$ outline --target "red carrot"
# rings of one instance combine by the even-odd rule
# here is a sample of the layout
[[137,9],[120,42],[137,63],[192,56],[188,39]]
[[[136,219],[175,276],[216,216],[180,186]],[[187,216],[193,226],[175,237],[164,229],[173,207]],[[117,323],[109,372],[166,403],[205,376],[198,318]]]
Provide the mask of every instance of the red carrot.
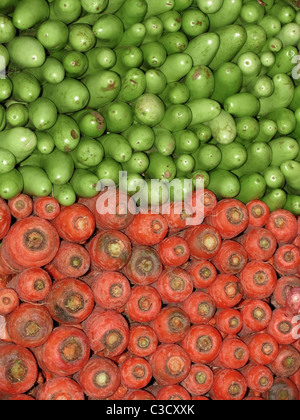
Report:
[[218,274],[216,269],[214,265],[208,260],[203,259],[201,260],[193,260],[187,268],[187,270],[191,276],[195,288],[204,289],[208,288],[216,279]]
[[36,361],[32,353],[27,349],[25,347],[13,344],[6,344],[0,343],[0,393],[12,395],[16,395],[24,393],[30,390],[35,384],[38,374],[38,369]]
[[278,273],[282,275],[292,275],[297,274],[300,263],[300,249],[292,244],[286,244],[288,245],[283,245],[279,247],[275,253],[274,258],[274,265]]
[[210,367],[206,365],[200,364],[193,364],[190,371],[188,375],[185,379],[181,384],[192,396],[201,396],[207,394],[210,390],[212,386],[213,382],[213,373]]
[[294,276],[286,276],[279,278],[276,287],[272,296],[272,301],[273,305],[277,308],[286,306],[286,303],[287,297],[291,290],[295,288],[300,288],[300,280],[298,277]]
[[270,210],[268,206],[263,202],[259,200],[251,200],[246,206],[248,210],[249,214],[249,228],[258,227],[264,227],[268,220],[270,216]]
[[46,342],[50,335],[53,329],[53,321],[48,311],[44,306],[40,306],[29,303],[22,303],[17,309],[8,316],[7,323],[8,332],[14,343],[26,347],[32,348],[40,346]]
[[299,392],[295,384],[290,379],[284,378],[275,378],[273,386],[269,391],[263,394],[263,396],[266,400],[273,401],[298,401],[299,399]]
[[74,204],[68,207],[64,207],[56,218],[52,220],[52,224],[56,229],[60,237],[65,240],[70,242],[74,242],[82,244],[86,242],[93,234],[95,229],[95,218],[91,211],[85,206],[81,204]]
[[126,234],[134,244],[151,246],[155,245],[161,242],[166,236],[168,232],[168,224],[166,219],[160,214],[153,214],[150,211],[146,214],[138,213],[125,231]]
[[281,245],[290,243],[294,240],[297,235],[298,229],[297,220],[295,216],[290,212],[281,208],[280,210],[276,210],[272,212],[266,224],[266,229],[273,233],[276,238],[277,242]]
[[294,347],[290,345],[280,345],[278,354],[276,358],[269,366],[274,375],[281,377],[285,377],[287,378],[295,374],[300,368],[300,355],[298,351]]
[[85,397],[81,388],[75,381],[69,378],[65,377],[57,377],[49,380],[38,389],[36,400],[41,401],[76,401],[85,400]]
[[251,362],[255,364],[262,365],[268,365],[273,362],[276,358],[279,350],[279,346],[276,340],[273,336],[269,334],[264,332],[253,334],[249,336],[244,339],[247,343],[250,354],[249,357]]
[[128,301],[130,297],[131,293],[131,289],[130,284],[128,280],[125,276],[118,272],[106,272],[96,276],[92,284],[92,288],[95,300],[98,305],[105,309],[113,309],[117,310],[122,308]]
[[184,339],[181,344],[183,348],[188,354],[193,363],[200,363],[207,364],[212,362],[217,356],[220,350],[222,342],[222,338],[220,334],[214,327],[207,325],[193,325],[190,329],[187,335]]
[[141,357],[145,357],[149,356],[154,353],[158,345],[158,338],[153,328],[147,325],[141,325],[137,324],[130,328],[130,334],[128,346],[128,349],[133,355]]
[[125,318],[120,314],[113,310],[104,310],[100,307],[96,307],[88,318],[83,323],[83,329],[89,340],[91,348],[94,352],[101,352],[106,357],[112,357],[120,355],[124,352],[127,347],[129,340],[129,327]]
[[56,376],[69,376],[74,374],[83,368],[89,359],[90,355],[90,348],[88,339],[84,333],[84,332],[77,328],[65,326],[55,328],[47,340],[38,351],[37,356],[38,359],[45,369]]
[[19,297],[15,290],[14,290],[10,288],[2,288],[4,289],[0,289],[0,315],[3,316],[7,315],[14,311],[19,305]]
[[14,224],[12,226],[7,235],[3,240],[2,245],[2,255],[13,268],[21,271],[26,268],[39,267],[45,266],[53,260],[59,248],[59,238],[56,229],[46,220],[35,217],[30,217],[18,221]]
[[209,287],[208,292],[214,300],[217,308],[222,309],[226,309],[235,307],[242,299],[242,295],[240,289],[240,284],[239,279],[235,276],[228,274],[219,274],[215,282]]
[[53,319],[58,322],[69,325],[81,323],[84,320],[91,314],[94,306],[94,297],[91,289],[83,282],[77,279],[67,278],[58,281],[54,284],[51,291],[47,297],[46,301],[46,305]]
[[105,399],[113,395],[119,387],[121,379],[120,374],[120,370],[114,362],[104,357],[100,357],[93,355],[80,372],[75,376],[85,395],[91,398],[98,399]]
[[203,224],[198,226],[189,228],[185,232],[184,237],[190,249],[191,257],[198,259],[210,259],[216,255],[219,251],[222,243],[222,239],[219,231],[214,227]]
[[152,378],[152,370],[150,365],[145,359],[140,357],[133,356],[129,358],[120,366],[121,382],[130,389],[140,389],[144,388],[148,385]]
[[186,312],[190,319],[193,324],[205,324],[209,322],[214,315],[216,310],[215,303],[212,297],[208,294],[199,290],[195,290],[180,306]]
[[133,401],[139,401],[146,400],[144,401],[151,400],[156,400],[156,399],[151,393],[144,390],[137,390],[133,391],[130,391],[126,396],[124,399],[124,400]]
[[159,277],[155,285],[162,299],[163,303],[178,303],[182,302],[190,296],[193,291],[193,284],[191,276],[184,270],[178,267],[176,268],[169,268],[165,269]]
[[157,316],[152,323],[152,326],[157,336],[158,340],[162,343],[177,343],[181,341],[187,334],[189,330],[190,326],[190,319],[185,311],[175,306],[165,306]]
[[240,306],[240,310],[243,320],[243,329],[241,333],[242,336],[250,334],[250,333],[262,331],[266,329],[270,323],[272,318],[272,311],[269,305],[265,301],[257,299],[249,299],[242,302]]
[[14,198],[9,199],[8,201],[8,205],[12,216],[17,219],[23,219],[28,217],[32,214],[33,210],[33,201],[31,197],[25,194],[20,194]]
[[225,368],[230,369],[240,369],[246,365],[249,359],[249,350],[247,346],[243,341],[238,338],[233,336],[229,336],[224,339],[221,346],[220,351],[216,359],[212,362],[213,366]]
[[50,292],[52,287],[52,283],[51,279],[49,275],[46,271],[41,268],[30,268],[25,270],[17,275],[9,282],[8,286],[14,289],[17,293],[22,301],[27,302],[33,302],[31,303],[42,301],[47,297]]
[[259,365],[252,364],[250,363],[241,370],[241,372],[245,378],[248,388],[252,391],[256,392],[260,394],[267,392],[272,388],[274,382],[274,378],[272,372],[268,367]]
[[236,370],[230,369],[220,369],[215,372],[214,377],[212,388],[210,394],[213,400],[223,400],[227,401],[234,400],[241,400],[245,397],[247,390],[247,385],[246,381],[244,377],[241,373]]
[[272,314],[272,318],[270,323],[266,331],[275,338],[279,344],[290,344],[294,343],[297,339],[294,335],[294,331],[293,316],[287,316],[285,308],[280,308],[274,310]]
[[246,230],[248,226],[249,222],[249,216],[247,208],[244,204],[239,201],[235,199],[224,199],[219,201],[216,207],[211,214],[205,219],[205,223],[213,226],[218,229],[221,234],[223,239],[232,239],[240,234]]
[[[206,189],[202,190],[196,189],[187,199],[187,201],[192,208],[197,210],[200,214],[202,213],[204,218],[205,217],[211,214],[215,209],[217,205],[217,198],[215,194],[211,191]],[[200,219],[199,223],[203,222]]]
[[253,261],[248,263],[239,275],[244,296],[251,299],[264,299],[270,297],[274,291],[277,283],[277,274],[274,268],[269,264],[265,262],[259,261]]
[[191,364],[191,360],[187,353],[182,346],[175,344],[161,344],[154,353],[150,356],[150,364],[153,372],[153,376],[157,383],[161,386],[178,384],[184,380],[187,376],[190,370]]
[[91,261],[88,251],[82,246],[78,244],[62,241],[59,249],[55,257],[52,262],[55,268],[65,277],[71,277],[76,278],[84,276],[87,272],[89,270]]
[[132,283],[140,285],[148,285],[153,283],[157,280],[163,269],[161,261],[157,251],[151,247],[143,246],[133,246],[131,257],[127,264],[124,268],[123,271],[126,276]]
[[178,267],[186,263],[190,256],[190,251],[189,247],[187,243],[183,238],[177,236],[173,236],[165,239],[159,244],[157,248],[162,264],[166,267]]
[[11,213],[8,205],[4,199],[0,198],[0,239],[2,239],[5,237],[9,230],[11,225]]
[[53,197],[36,197],[33,202],[33,210],[35,215],[41,218],[48,220],[52,220],[56,218],[59,214],[61,210],[59,202]]
[[176,401],[182,400],[187,401],[191,400],[191,397],[187,390],[181,386],[176,384],[174,385],[168,385],[161,387],[157,393],[156,398],[156,400],[161,401],[170,401],[168,400],[174,401],[178,400]]
[[219,309],[216,313],[215,315],[216,327],[222,334],[229,335],[235,335],[237,334],[242,330],[243,326],[243,319],[241,314],[239,310],[235,309],[225,309],[221,310]]
[[247,232],[239,238],[239,242],[243,245],[247,252],[250,260],[263,261],[268,261],[274,254],[277,248],[277,241],[275,237],[271,232],[266,229],[262,228],[253,228]]
[[89,248],[89,252],[92,263],[95,267],[101,270],[110,271],[118,271],[125,267],[130,259],[131,253],[131,245],[130,241],[126,235],[119,231],[115,230],[105,231],[99,233],[91,240]]
[[245,249],[242,245],[235,241],[229,240],[225,240],[227,241],[223,241],[222,245],[218,253],[212,258],[212,262],[217,269],[220,273],[229,274],[238,274],[246,265],[248,261],[248,255]]
[[193,211],[191,207],[186,203],[184,203],[177,201],[169,203],[167,207],[163,205],[161,211],[168,224],[170,234],[171,233],[176,233],[183,230],[187,228],[189,219],[193,216]]
[[151,286],[134,286],[130,297],[126,305],[126,312],[128,316],[131,321],[144,323],[149,322],[155,319],[161,310],[162,304],[161,296],[155,288]]

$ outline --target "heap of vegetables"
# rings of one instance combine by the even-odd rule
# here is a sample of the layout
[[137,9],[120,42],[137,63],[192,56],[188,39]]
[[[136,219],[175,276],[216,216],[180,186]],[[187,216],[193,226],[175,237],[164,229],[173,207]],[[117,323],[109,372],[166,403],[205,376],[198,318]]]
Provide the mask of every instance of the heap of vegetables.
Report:
[[[300,215],[300,97],[298,53],[300,38],[300,11],[284,1],[194,0],[2,0],[0,7],[0,71],[0,197],[9,200],[22,192],[35,197],[53,195],[65,207],[74,204],[76,199],[96,196],[103,181],[109,179],[118,184],[120,170],[129,173],[125,188],[130,195],[144,188],[152,178],[165,181],[192,179],[196,188],[198,179],[219,198],[236,198],[246,203],[254,199],[262,199],[272,211],[283,208]],[[166,194],[154,192],[150,197],[156,205],[168,198]]]

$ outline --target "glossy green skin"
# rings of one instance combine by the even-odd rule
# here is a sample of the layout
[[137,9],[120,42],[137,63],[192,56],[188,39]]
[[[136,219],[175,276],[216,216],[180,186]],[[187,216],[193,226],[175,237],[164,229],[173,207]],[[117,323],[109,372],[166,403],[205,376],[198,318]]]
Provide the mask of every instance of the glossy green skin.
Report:
[[133,121],[133,112],[131,107],[126,103],[122,101],[115,101],[100,110],[105,119],[108,131],[115,133],[120,133],[128,129],[132,125]]
[[115,48],[119,43],[122,38],[124,31],[124,27],[122,21],[115,15],[108,14],[100,16],[98,20],[93,27],[94,35],[98,38],[97,43],[97,47],[102,47]]
[[148,7],[146,0],[126,0],[116,14],[122,21],[126,30],[128,28],[131,26],[136,23],[142,22],[144,19],[146,15]]
[[29,119],[36,129],[41,131],[49,129],[54,125],[57,119],[58,112],[56,107],[53,102],[46,98],[39,98],[30,104],[28,108],[29,114]]
[[214,78],[215,86],[211,98],[221,103],[225,102],[225,99],[239,92],[241,88],[243,80],[243,76],[241,71],[239,67],[235,64],[230,62],[226,62],[219,67],[214,73]]
[[151,42],[153,43],[148,43],[141,46],[141,49],[143,53],[144,59],[144,66],[147,68],[157,68],[163,65],[166,60],[167,56],[167,52],[164,46],[159,42]]
[[15,169],[10,170],[12,171],[2,174],[0,174],[0,197],[6,200],[12,199],[21,193],[23,189],[23,178],[19,171]]
[[73,205],[76,201],[77,198],[73,188],[71,184],[69,183],[68,183],[64,185],[54,185],[53,188],[53,197],[57,199],[60,204],[67,207]]
[[153,147],[155,139],[155,134],[152,128],[141,124],[134,124],[123,134],[127,139],[130,145],[134,151],[138,152],[142,152],[150,150]]
[[142,174],[148,169],[149,165],[149,158],[147,154],[143,152],[134,152],[131,158],[128,162],[122,163],[122,169],[127,172],[131,174]]
[[294,160],[297,156],[299,152],[299,146],[298,141],[290,137],[280,137],[268,142],[271,148],[273,153],[273,159],[270,165],[280,167],[280,165],[287,161]]
[[154,127],[155,137],[155,147],[160,154],[164,156],[170,156],[175,150],[176,145],[175,140],[174,134],[172,133],[168,130],[161,128],[156,127],[155,129]]
[[159,97],[150,93],[146,93],[137,99],[134,107],[135,117],[139,123],[144,124],[148,126],[153,127],[159,124],[163,120],[165,113],[165,107],[163,103]]
[[263,74],[267,73],[269,68],[270,68],[274,65],[275,61],[275,56],[271,51],[261,52],[260,57],[261,63],[263,67],[261,73]]
[[183,32],[179,31],[180,32],[171,33],[167,33],[169,32],[164,33],[159,40],[159,41],[165,48],[168,54],[168,55],[178,53],[184,53],[187,48],[189,43],[187,37]]
[[210,180],[210,176],[209,175],[206,171],[199,170],[192,172],[191,176],[187,176],[191,179],[192,179],[193,183],[195,189],[203,188],[207,188],[209,184]]
[[81,5],[80,0],[54,0],[50,5],[50,19],[57,19],[62,21],[67,24],[69,24],[73,22],[80,16],[81,10]]
[[92,30],[90,26],[85,24],[80,24],[76,23],[78,24],[73,24],[69,26],[69,44],[75,51],[84,52],[88,51],[93,48],[96,42],[96,39]]
[[68,26],[63,22],[59,20],[47,20],[40,25],[37,31],[37,38],[42,45],[49,51],[58,51],[64,48],[68,42],[69,32]]
[[213,72],[206,66],[197,66],[192,68],[190,72],[186,76],[184,82],[188,88],[190,92],[190,99],[196,99],[207,98],[211,97],[215,87],[215,83],[214,76]]
[[135,23],[127,29],[125,31],[120,42],[119,41],[119,46],[126,46],[130,45],[135,46],[140,46],[143,42],[145,38],[146,34],[146,28],[144,24],[142,23]]
[[122,171],[122,166],[112,158],[105,157],[105,159],[96,167],[94,171],[96,174],[98,178],[102,183],[106,180],[107,181],[111,180],[112,181],[114,185],[118,185],[119,181],[119,172]]
[[252,141],[257,142],[265,142],[267,143],[273,139],[276,134],[278,130],[277,125],[274,121],[266,119],[263,119],[259,121],[259,131],[258,136]]
[[174,10],[170,10],[172,11],[165,12],[159,15],[160,19],[161,19],[164,27],[164,31],[172,33],[177,32],[181,29],[182,19],[180,13]]
[[170,201],[172,202],[180,200],[183,201],[187,199],[188,196],[189,198],[194,189],[193,183],[190,183],[185,177],[179,176],[172,182],[176,181],[176,183],[173,187],[173,183],[170,189]]
[[143,43],[154,42],[160,40],[161,37],[164,29],[162,21],[156,16],[154,16],[144,20],[143,24],[145,25],[146,30],[146,34]]
[[84,54],[88,61],[88,68],[84,75],[87,76],[101,70],[108,70],[112,68],[116,64],[117,58],[115,52],[111,48],[105,47],[96,47]]
[[195,38],[190,41],[187,48],[186,47],[185,53],[190,55],[193,61],[193,66],[203,65],[204,66],[209,66],[216,54],[220,46],[220,38],[218,34],[213,32],[202,34]]
[[23,178],[24,185],[23,189],[23,193],[33,196],[38,197],[44,197],[50,195],[52,191],[52,184],[44,170],[41,168],[33,166],[24,166],[19,168],[19,171]]
[[224,102],[224,109],[229,113],[237,117],[243,117],[248,116],[255,117],[259,113],[260,107],[260,102],[255,96],[250,93],[245,92],[243,93],[238,93],[232,96],[227,98]]
[[128,70],[132,68],[137,68],[141,66],[143,62],[143,54],[140,48],[133,46],[128,47],[118,47],[115,49],[117,60],[116,65],[110,70],[117,73],[122,76],[125,75]]
[[284,74],[278,74],[273,77],[274,91],[272,95],[266,98],[260,98],[261,107],[260,109],[259,116],[264,116],[278,108],[284,108],[289,106],[294,96],[294,84],[292,80],[288,75]]
[[282,42],[279,38],[273,37],[271,38],[269,38],[266,43],[262,50],[262,52],[269,52],[276,53],[280,51],[281,51],[282,47],[283,47]]
[[53,138],[56,146],[61,152],[70,152],[76,148],[80,140],[80,131],[78,125],[75,120],[68,116],[61,114],[59,114],[55,124],[48,130],[50,134]]
[[41,90],[41,86],[38,80],[32,75],[28,73],[23,72],[20,72],[9,75],[13,85],[12,98],[17,101],[23,102],[30,103],[34,101],[39,97]]
[[18,163],[24,160],[31,155],[35,148],[37,144],[37,140],[36,136],[34,132],[27,128],[21,127],[17,127],[0,132],[0,147],[9,150],[16,158],[16,162]]
[[290,102],[289,108],[294,111],[296,111],[299,107],[300,109],[300,85],[299,85],[295,87],[294,92],[293,98],[291,104]]
[[104,12],[105,14],[109,14],[114,13],[119,10],[122,5],[125,1],[126,0],[109,0],[108,6],[107,7]]
[[174,8],[175,4],[175,0],[171,0],[166,2],[165,1],[155,0],[147,0],[148,8],[146,16],[146,18],[153,16],[156,16],[171,10]]
[[163,119],[160,124],[161,127],[174,132],[183,130],[189,126],[192,120],[192,113],[189,107],[185,105],[172,105],[167,108]]
[[6,125],[6,113],[4,108],[1,104],[0,106],[0,131],[4,130],[4,129]]
[[279,19],[282,24],[286,24],[291,22],[295,19],[296,13],[294,9],[284,1],[278,1],[270,10],[270,14],[273,14],[279,18]]
[[0,100],[1,102],[6,100],[7,99],[11,96],[13,86],[11,80],[8,78],[4,78],[6,79],[0,79]]
[[37,68],[32,69],[26,69],[26,72],[28,72],[37,78],[41,83],[45,83],[58,84],[64,81],[65,75],[65,69],[62,63],[57,59],[53,57],[48,57],[43,65]]
[[175,163],[177,170],[177,172],[183,173],[184,175],[192,172],[195,166],[195,161],[193,157],[191,155],[187,154],[182,154],[175,159]]
[[72,159],[70,155],[63,152],[56,148],[51,154],[47,155],[42,155],[44,156],[42,164],[43,168],[46,172],[52,184],[59,185],[63,185],[69,182],[73,174],[74,170],[74,164]]
[[154,152],[154,153],[149,154],[149,166],[146,172],[146,177],[153,179],[163,180],[171,182],[175,178],[177,170],[176,171],[176,166],[172,158],[168,156],[164,156]]
[[74,78],[78,78],[84,74],[85,74],[89,64],[86,55],[81,52],[77,51],[69,51],[64,57],[62,61],[62,63],[65,69],[67,78],[68,77]]
[[212,137],[212,133],[210,128],[204,124],[200,123],[193,126],[190,126],[189,129],[190,130],[195,133],[201,143],[206,143],[210,141]]
[[84,169],[76,169],[70,181],[75,193],[78,197],[87,198],[91,198],[97,195],[99,191],[97,190],[98,178],[94,173],[88,170]]
[[272,15],[266,14],[263,19],[259,22],[259,24],[265,31],[268,38],[276,36],[280,31],[281,29],[281,23],[279,19],[276,16]]
[[245,43],[247,38],[247,32],[242,26],[238,25],[228,25],[230,26],[225,26],[217,30],[217,34],[219,35],[220,39],[220,45],[218,50],[214,58],[210,64],[210,68],[213,70],[217,70],[224,63],[232,60]]
[[298,216],[300,215],[300,196],[298,195],[294,195],[288,194],[286,202],[284,206],[284,209],[289,211],[295,215]]
[[219,143],[224,144],[228,144],[232,143],[235,139],[237,134],[237,129],[236,124],[234,118],[227,112],[221,109],[221,113],[215,118],[211,120],[206,122],[210,129],[211,129],[213,138]]
[[85,84],[88,89],[90,94],[90,98],[88,103],[88,107],[96,109],[101,107],[115,100],[119,93],[121,88],[121,80],[118,74],[113,71],[100,71],[83,79],[83,83]]
[[289,45],[290,46],[296,46],[298,43],[300,39],[300,31],[299,26],[296,22],[292,22],[285,25],[284,25],[280,31],[277,36],[282,42],[284,47]]
[[193,0],[175,0],[175,3],[174,10],[181,11],[185,10],[191,6],[193,2]]
[[275,121],[277,125],[278,129],[278,133],[283,136],[287,136],[288,135],[294,131],[296,127],[296,119],[293,111],[290,110],[286,108],[280,108],[266,115],[266,118]]
[[235,170],[239,168],[244,165],[247,160],[247,151],[245,147],[241,144],[236,142],[226,145],[219,144],[218,147],[222,154],[222,158],[220,164],[218,165],[218,169],[222,169],[230,171]]
[[174,135],[176,143],[176,147],[175,152],[177,155],[180,154],[189,154],[194,153],[198,150],[200,143],[199,139],[195,133],[193,131],[189,130],[184,130],[176,132],[175,131]]
[[200,10],[205,13],[216,13],[222,7],[223,1],[224,0],[196,0],[196,3]]
[[87,137],[82,137],[77,147],[70,153],[74,161],[76,168],[81,169],[87,169],[91,167],[94,167],[100,164],[104,157],[104,150],[101,143],[94,139]]
[[241,10],[240,17],[243,22],[248,23],[255,23],[259,21],[263,18],[265,12],[261,5],[255,1],[251,0],[244,4]]
[[270,146],[266,143],[252,143],[246,146],[247,154],[247,160],[243,166],[233,172],[240,177],[244,175],[248,175],[254,172],[260,173],[264,171],[270,164],[272,160],[272,151]]
[[296,161],[292,160],[288,160],[288,161],[283,162],[280,167],[281,170],[287,182],[289,188],[292,188],[298,194],[300,194],[300,163]]
[[272,166],[269,166],[263,173],[266,183],[268,188],[273,189],[282,189],[284,186],[286,181],[283,173],[280,168]]
[[46,55],[44,47],[41,45],[37,39],[29,36],[17,36],[7,44],[7,49],[9,53],[10,59],[17,67],[22,68],[34,68],[39,67],[43,65],[46,59]]
[[205,145],[201,145],[199,149],[192,155],[195,159],[196,164],[195,166],[195,170],[203,170],[208,172],[216,168],[217,168],[221,161],[222,157],[222,155],[220,149],[216,146],[212,144],[203,144]]
[[200,35],[203,33],[207,32],[209,27],[209,19],[207,15],[200,10],[195,9],[191,9],[186,11],[182,14],[182,31],[189,37],[195,37]]
[[221,108],[220,104],[216,101],[211,99],[205,98],[201,98],[203,99],[199,99],[187,102],[186,106],[187,105],[190,109],[192,113],[192,120],[189,126],[192,126],[209,121],[210,121],[219,116],[221,112]]
[[11,171],[15,168],[16,162],[15,156],[9,151],[6,149],[0,147],[0,174],[4,174],[9,172]]
[[228,171],[221,169],[217,169],[210,172],[210,182],[207,188],[212,191],[216,195],[219,200],[227,198],[231,198],[235,197],[239,194],[240,188],[240,183],[237,177],[232,173]]
[[258,98],[269,97],[274,91],[274,84],[271,78],[265,75],[262,75],[255,78],[247,85],[246,90],[253,95]]
[[77,123],[79,127],[80,133],[84,136],[95,138],[99,137],[105,132],[106,128],[106,124],[104,119],[102,115],[98,111],[90,109],[84,109],[72,115],[72,117]]
[[178,81],[188,74],[191,69],[193,64],[193,60],[188,54],[184,53],[178,53],[167,57],[167,58],[163,65],[159,69],[166,77],[168,83],[174,82]]
[[237,62],[241,55],[242,55],[247,52],[251,52],[255,54],[259,54],[262,50],[267,40],[267,37],[265,32],[263,28],[260,26],[256,24],[246,24],[244,27],[246,31],[247,37],[246,41],[241,49],[236,55],[233,60],[233,62]]
[[151,69],[147,71],[145,75],[146,79],[146,87],[145,92],[148,93],[156,95],[160,95],[164,90],[166,88],[167,82],[166,76],[160,71],[156,69]]
[[155,179],[147,179],[142,185],[140,190],[139,195],[140,202],[142,207],[145,207],[149,205],[154,206],[159,206],[165,203],[169,200],[171,194],[169,194],[169,190],[165,183]]
[[14,11],[13,16],[13,23],[16,28],[20,30],[25,30],[30,28],[34,26],[38,23],[42,22],[48,19],[50,11],[49,10],[49,3],[45,0],[23,0],[18,3]]
[[8,65],[10,60],[10,56],[8,51],[6,47],[4,45],[0,44],[0,54],[1,58],[0,67],[0,72],[5,72],[6,68]]
[[287,200],[287,194],[281,189],[274,189],[276,190],[272,190],[265,195],[264,196],[261,200],[268,205],[269,208],[271,212],[284,208],[285,205]]
[[83,9],[87,12],[89,13],[96,14],[103,12],[106,8],[109,2],[108,0],[81,0],[81,4]]
[[14,103],[7,108],[6,113],[6,120],[7,124],[11,127],[22,127],[26,125],[28,121],[29,117],[29,115],[28,110],[26,106],[20,103]]
[[277,74],[284,73],[290,73],[295,66],[295,61],[292,59],[298,55],[298,49],[292,46],[286,46],[276,54],[275,62],[273,66],[268,72],[267,74],[271,77],[273,77]]
[[48,84],[44,85],[43,92],[43,97],[51,100],[56,106],[60,114],[69,113],[78,111],[84,108],[88,104],[89,100],[89,92],[85,85],[79,81],[75,79],[69,78],[65,78],[62,82],[56,85],[54,90],[52,84]]
[[125,137],[119,134],[106,134],[100,138],[100,139],[105,151],[105,157],[110,157],[120,163],[127,162],[132,156],[132,149]]
[[186,85],[180,82],[174,82],[167,84],[167,85],[164,91],[160,96],[163,100],[166,106],[184,104],[189,100],[190,96],[190,91]]
[[37,141],[37,151],[41,153],[42,154],[49,154],[54,151],[55,145],[54,140],[50,134],[46,132],[42,132],[36,131]]
[[126,178],[122,178],[119,187],[121,191],[125,191],[129,196],[131,196],[137,193],[143,188],[144,188],[145,182],[144,178],[140,175],[136,173],[128,173]]
[[249,142],[253,140],[258,136],[260,128],[259,123],[255,118],[246,116],[246,117],[237,118],[236,120],[237,130],[237,135],[242,141]]
[[240,14],[242,7],[242,0],[224,0],[222,5],[218,11],[209,15],[210,23],[210,30],[213,31],[223,26],[232,24],[236,21]]
[[241,201],[245,204],[253,200],[259,200],[265,195],[266,189],[266,183],[264,177],[257,173],[252,173],[244,176],[239,179],[240,183],[240,188],[241,186],[240,192],[236,197],[236,199]]
[[0,15],[0,43],[6,43],[10,41],[14,38],[16,33],[16,29],[12,22],[12,21],[9,17],[4,15]]

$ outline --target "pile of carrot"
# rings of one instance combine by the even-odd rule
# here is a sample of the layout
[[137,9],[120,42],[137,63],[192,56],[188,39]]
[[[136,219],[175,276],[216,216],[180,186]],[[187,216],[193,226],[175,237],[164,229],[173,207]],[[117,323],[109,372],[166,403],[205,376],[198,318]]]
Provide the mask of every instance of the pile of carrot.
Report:
[[[176,212],[180,203],[172,203],[167,214],[160,210],[134,214],[126,210],[130,198],[124,193],[119,195],[114,214],[101,214],[98,207],[99,199],[106,191],[91,199],[82,199],[68,207],[62,207],[53,197],[33,198],[23,194],[9,201],[0,200],[0,378],[0,400],[300,400],[300,218],[283,209],[271,212],[264,202],[255,199],[246,205],[235,199],[218,200],[210,190],[204,190],[203,194],[190,196],[191,203],[203,205],[204,213],[201,218],[193,212],[194,205]],[[192,217],[196,222],[193,226],[186,222]]]

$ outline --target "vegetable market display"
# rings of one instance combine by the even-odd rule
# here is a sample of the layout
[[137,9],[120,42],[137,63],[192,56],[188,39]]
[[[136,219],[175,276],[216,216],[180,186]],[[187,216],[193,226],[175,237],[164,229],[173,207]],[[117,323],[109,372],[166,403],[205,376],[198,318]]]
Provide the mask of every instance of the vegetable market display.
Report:
[[[0,6],[0,395],[1,400],[299,400],[300,396],[300,270],[300,73],[298,52],[300,45],[300,14],[294,2],[243,0],[2,0]],[[145,214],[137,212],[129,204],[137,192],[153,206]],[[110,200],[117,190],[112,186],[120,186],[118,200],[103,214],[98,206],[102,196]],[[194,210],[204,208],[204,216]]]
[[[235,197],[245,203],[254,199],[262,199],[273,210],[283,208],[300,215],[300,100],[299,71],[300,12],[289,3],[271,0],[265,2],[234,0],[70,0],[3,0],[1,4],[0,52],[2,77],[0,81],[0,196],[6,200],[23,192],[32,196],[46,196],[53,194],[62,205],[72,205],[78,197],[96,197],[101,182],[109,179],[118,184],[120,170],[128,173],[127,189],[130,194],[146,188],[151,178],[171,182],[176,177],[182,184],[185,178],[199,180],[217,195],[218,199]],[[168,194],[153,194],[150,199],[155,202],[167,200]]]
[[[162,211],[119,215],[98,213],[99,200],[107,200],[108,189],[94,198],[84,199],[70,206],[61,206],[54,197],[32,198],[23,194],[7,202],[1,199],[1,231],[2,245],[0,249],[0,398],[7,400],[247,400],[299,400],[300,390],[300,330],[299,325],[300,303],[300,219],[284,208],[271,212],[263,201],[253,200],[246,205],[235,199],[219,200],[209,189],[198,195],[192,193],[180,212],[176,211],[179,202],[174,203],[167,215]],[[118,206],[128,207],[129,195],[120,191]],[[192,209],[195,204],[205,206],[201,221]],[[198,223],[190,226],[188,216],[197,218]]]

